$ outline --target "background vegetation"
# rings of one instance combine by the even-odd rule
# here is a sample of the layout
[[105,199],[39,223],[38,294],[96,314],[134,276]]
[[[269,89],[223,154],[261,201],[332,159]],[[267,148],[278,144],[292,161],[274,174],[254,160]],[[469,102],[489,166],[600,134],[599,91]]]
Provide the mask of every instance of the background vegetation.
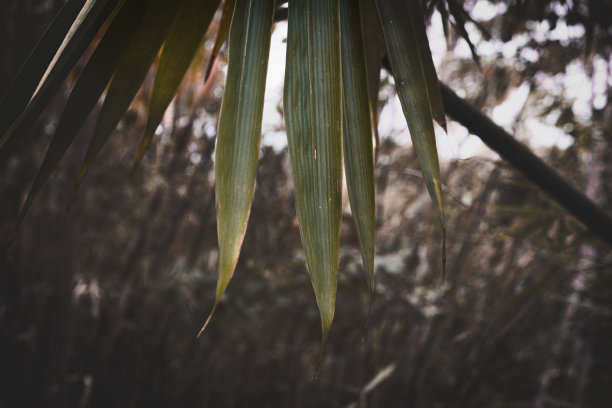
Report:
[[[356,235],[347,205],[343,220],[336,320],[315,382],[310,381],[320,348],[320,320],[307,273],[297,225],[287,152],[264,147],[258,171],[255,199],[236,276],[204,337],[194,338],[215,294],[217,258],[213,166],[214,138],[223,77],[205,94],[200,72],[192,83],[185,84],[164,123],[164,130],[138,170],[132,170],[150,85],[146,85],[83,185],[76,201],[67,212],[66,206],[93,124],[89,123],[26,217],[19,238],[0,265],[0,406],[132,407],[250,406],[583,407],[608,407],[612,399],[612,273],[610,251],[534,186],[495,158],[454,159],[442,163],[448,235],[448,277],[441,279],[440,231],[412,149],[396,142],[401,138],[391,126],[384,134],[376,172],[377,204],[377,245],[375,301],[365,344],[361,342],[368,304]],[[571,74],[566,68],[577,62],[590,74],[602,58],[610,72],[609,32],[597,25],[590,51],[585,57],[585,37],[537,42],[535,34],[511,0],[508,11],[481,23],[502,43],[525,33],[529,41],[508,57],[499,52],[482,57],[480,71],[467,53],[443,59],[439,75],[478,107],[489,112],[523,82],[529,83],[529,97],[512,127],[519,136],[530,137],[525,118],[556,116],[553,124],[575,137],[570,147],[546,150],[547,161],[608,210],[612,201],[610,107],[592,102],[585,118],[565,93],[548,91],[545,77]],[[5,90],[37,38],[61,5],[59,1],[7,0],[0,5],[1,27],[0,91]],[[0,163],[0,229],[7,235],[45,151],[25,141],[17,154]],[[60,95],[33,131],[51,137],[62,101]],[[392,80],[385,75],[381,90],[380,109],[392,102]],[[552,6],[532,19],[564,21],[560,11]],[[537,50],[537,62],[524,57],[526,48]],[[590,7],[605,7],[607,2],[579,2]],[[452,50],[464,43],[451,37]],[[606,99],[610,94],[609,75],[605,83]]]

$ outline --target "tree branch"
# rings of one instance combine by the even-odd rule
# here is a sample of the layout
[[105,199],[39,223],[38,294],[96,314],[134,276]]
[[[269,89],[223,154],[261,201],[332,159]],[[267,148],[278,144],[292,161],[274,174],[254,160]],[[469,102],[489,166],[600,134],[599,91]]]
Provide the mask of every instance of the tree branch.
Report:
[[466,101],[461,98],[447,86],[440,81],[441,90],[446,112],[451,118],[467,128],[469,132],[477,136],[490,148],[511,164],[566,209],[600,239],[612,247],[612,218],[582,192],[539,158],[528,148]]
[[[511,164],[568,211],[601,240],[612,247],[612,218],[582,192],[539,158],[528,148],[474,107],[460,97],[446,85],[440,82],[441,92],[447,115],[464,126],[473,134],[477,136],[490,148]],[[275,14],[275,21],[282,21],[286,19],[286,8],[278,8]],[[383,67],[393,74],[386,56],[383,61]]]

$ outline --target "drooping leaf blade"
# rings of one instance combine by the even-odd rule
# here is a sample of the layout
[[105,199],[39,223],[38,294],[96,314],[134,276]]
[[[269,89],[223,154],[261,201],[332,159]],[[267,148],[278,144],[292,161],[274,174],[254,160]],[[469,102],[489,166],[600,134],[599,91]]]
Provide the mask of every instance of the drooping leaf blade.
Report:
[[77,187],[122,117],[129,107],[134,97],[142,84],[181,8],[185,4],[185,0],[176,1],[152,0],[149,12],[145,16],[141,25],[135,34],[128,48],[117,66],[110,84],[94,129],[92,138],[77,178]]
[[149,0],[127,0],[116,15],[81,74],[69,97],[53,137],[23,207],[17,224],[19,225],[36,196],[71,144],[104,90],[124,52],[148,9]]
[[427,86],[428,94],[433,118],[446,132],[446,120],[444,106],[442,100],[438,79],[433,61],[422,13],[417,2],[408,2],[408,8],[411,20],[413,24],[415,36],[419,49],[423,72]]
[[275,4],[275,0],[237,0],[231,24],[229,43],[229,59],[226,86],[221,108],[215,158],[217,225],[219,249],[219,268],[214,310],[221,298],[235,270],[247,226],[253,195],[261,134],[261,128],[267,69]]
[[72,24],[85,4],[86,0],[69,0],[62,8],[24,63],[11,85],[0,101],[0,135],[4,134],[28,103],[56,52],[61,45]]
[[378,151],[380,144],[380,139],[378,131],[378,97],[380,82],[380,74],[384,53],[385,46],[384,39],[374,0],[359,0],[359,8],[361,24],[363,46],[366,64],[366,70],[369,96],[370,98],[370,121],[372,129],[372,133],[376,142],[375,158],[378,158]]
[[445,235],[445,221],[442,200],[440,173],[430,101],[420,56],[421,56],[408,8],[408,2],[404,2],[389,0],[376,0],[377,7],[383,28],[388,57],[392,68],[398,94],[410,132],[413,143],[424,177],[424,178]]
[[374,276],[375,212],[374,167],[370,103],[366,67],[360,23],[360,10],[355,5],[354,0],[340,0],[343,103],[343,147],[345,172],[350,203],[360,245],[363,263],[369,292],[371,297],[373,288]]
[[205,74],[205,81],[207,81],[211,73],[213,65],[222,47],[228,36],[236,2],[236,0],[225,0],[219,25],[219,28],[216,36],[211,55]]
[[[21,107],[18,116],[12,115],[6,115],[10,122],[2,128],[0,143],[1,155],[9,154],[15,143],[23,137],[31,128],[43,110],[60,87],[70,71],[75,65],[91,42],[95,35],[109,18],[114,10],[119,8],[118,2],[123,4],[123,0],[97,0],[83,8],[59,50],[48,68],[44,65],[47,70],[39,88],[35,93],[32,99],[27,105],[16,104]],[[13,98],[7,96],[7,101]]]
[[161,121],[166,110],[173,98],[201,43],[210,23],[219,4],[219,0],[187,0],[177,17],[170,31],[164,44],[158,65],[154,84],[149,106],[148,116],[144,136],[141,143],[136,161],[139,162],[150,143],[157,127]]
[[327,339],[334,315],[339,255],[339,242],[341,207],[342,149],[341,143],[342,121],[339,2],[324,0],[295,0],[289,3],[288,20],[287,55],[284,95],[284,107],[290,156],[294,180],[298,220],[309,271],[321,317],[323,341]]

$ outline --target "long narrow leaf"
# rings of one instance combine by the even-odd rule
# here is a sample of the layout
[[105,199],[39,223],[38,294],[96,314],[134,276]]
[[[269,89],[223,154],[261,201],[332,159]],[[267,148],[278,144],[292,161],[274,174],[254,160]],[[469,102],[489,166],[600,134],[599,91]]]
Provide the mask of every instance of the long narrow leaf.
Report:
[[174,96],[200,45],[217,8],[220,0],[187,0],[177,17],[164,44],[162,52],[158,66],[149,107],[148,117],[144,135],[136,160],[139,162],[152,139],[155,131],[162,119],[163,115]]
[[275,5],[275,0],[237,0],[231,25],[229,44],[229,60],[227,80],[221,110],[215,157],[217,224],[219,248],[219,270],[214,309],[220,300],[234,272],[247,226],[253,195],[261,132],[265,88],[272,27]]
[[370,113],[370,104],[366,68],[360,23],[360,14],[354,0],[340,0],[342,68],[343,102],[343,144],[345,171],[350,202],[361,250],[362,257],[370,298],[373,290],[374,274],[375,207],[374,172],[372,139]]
[[152,0],[150,9],[117,67],[112,79],[94,129],[93,135],[77,179],[77,186],[82,180],[91,165],[126,111],[144,80],[160,49],[177,15],[185,1]]
[[211,73],[212,67],[223,44],[227,39],[234,10],[236,4],[236,0],[225,0],[218,31],[216,36],[211,55],[205,74],[205,81],[207,81]]
[[334,315],[339,255],[339,241],[341,206],[342,148],[341,143],[342,117],[339,4],[338,0],[294,0],[289,3],[288,20],[287,57],[284,96],[284,107],[290,154],[295,187],[297,215],[311,279],[321,316],[323,341],[327,339]]
[[115,10],[119,9],[119,5],[125,0],[97,0],[85,7],[77,18],[60,49],[48,68],[39,88],[35,93],[33,98],[25,108],[21,110],[15,121],[14,115],[9,118],[11,122],[9,129],[1,133],[0,148],[3,154],[11,153],[4,151],[13,149],[15,141],[20,140],[31,128],[41,113],[61,86],[63,82],[91,42],[96,34],[104,25]]
[[446,130],[446,120],[444,106],[442,100],[438,79],[433,61],[422,13],[417,2],[408,2],[409,6],[408,8],[413,25],[416,39],[418,44],[421,60],[422,67],[427,86],[428,94],[432,112],[433,119]]
[[20,223],[38,193],[69,147],[107,85],[115,68],[147,11],[149,0],[127,0],[117,14],[83,71],[71,93],[65,107],[52,140],[23,207],[18,222]]
[[378,107],[378,97],[380,82],[380,74],[384,53],[384,39],[374,0],[359,0],[359,7],[361,23],[362,37],[365,59],[368,89],[370,100],[370,121],[372,129],[372,134],[376,141],[376,146],[375,157],[378,158],[378,151],[380,144],[380,140],[377,123],[378,123],[377,111]]
[[389,0],[377,0],[377,6],[382,24],[388,55],[392,68],[399,97],[408,125],[415,150],[421,166],[425,181],[444,232],[445,223],[442,200],[440,174],[431,107],[429,99],[428,90],[424,75],[418,46],[408,8],[408,2],[404,2]]
[[19,115],[26,106],[58,49],[74,21],[85,4],[85,0],[69,0],[62,8],[31,53],[8,90],[0,102],[0,135],[4,134],[10,125]]

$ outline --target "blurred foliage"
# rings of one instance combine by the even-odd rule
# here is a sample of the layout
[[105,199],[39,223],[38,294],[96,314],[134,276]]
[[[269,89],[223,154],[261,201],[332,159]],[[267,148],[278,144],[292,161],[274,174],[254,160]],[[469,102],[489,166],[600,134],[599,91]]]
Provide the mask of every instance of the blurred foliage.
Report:
[[[155,62],[155,80],[150,94],[147,125],[135,162],[139,164],[188,69],[204,55],[200,51],[205,33],[215,28],[217,33],[204,78],[208,80],[217,59],[220,45],[227,36],[229,51],[228,72],[218,128],[215,162],[217,230],[220,254],[217,291],[212,311],[201,330],[207,326],[235,270],[250,213],[259,148],[272,26],[276,18],[287,19],[288,29],[283,107],[296,199],[296,210],[309,273],[321,315],[323,343],[326,339],[334,317],[337,283],[343,170],[347,174],[349,195],[356,217],[368,281],[372,283],[374,250],[374,201],[372,148],[376,117],[370,95],[372,79],[380,76],[380,65],[368,75],[365,60],[381,59],[381,51],[367,46],[360,32],[382,31],[385,48],[397,82],[396,86],[423,174],[444,232],[445,225],[440,186],[439,164],[432,118],[445,125],[440,89],[427,39],[420,3],[382,0],[363,0],[378,18],[360,18],[359,2],[321,1],[292,1],[288,9],[274,0],[225,2],[219,24],[212,21],[221,1],[181,0],[67,0],[25,61],[0,101],[0,159],[5,160],[11,156],[81,59],[84,65],[71,89],[47,149],[15,225],[15,232],[1,241],[2,254],[10,247],[28,210],[70,147],[76,145],[77,136],[100,101],[100,109],[75,183],[74,194],[133,101]],[[363,101],[362,112],[350,116],[344,98]],[[349,157],[343,160],[343,141],[359,140],[360,148],[347,150]],[[355,123],[362,119],[359,127],[343,133],[342,122]],[[450,9],[463,11],[463,7],[451,1]],[[461,22],[464,38],[469,41]]]
[[[214,210],[213,154],[222,77],[205,94],[201,66],[192,83],[185,83],[166,116],[151,152],[136,171],[131,166],[145,126],[145,111],[152,82],[150,78],[82,186],[69,212],[65,210],[88,139],[84,131],[25,219],[20,237],[0,266],[0,406],[129,407],[255,406],[416,407],[608,407],[611,400],[612,328],[612,256],[564,211],[511,169],[497,161],[480,158],[450,161],[441,168],[448,229],[448,277],[441,279],[439,231],[414,151],[383,134],[376,170],[377,239],[375,299],[366,341],[362,342],[368,299],[362,272],[358,240],[345,196],[343,201],[337,315],[315,383],[310,381],[320,349],[319,316],[304,269],[306,262],[299,235],[287,152],[262,148],[253,205],[239,265],[240,276],[228,290],[206,335],[196,341],[197,329],[214,296],[218,256]],[[535,114],[562,107],[559,125],[570,123],[576,128],[576,142],[570,148],[549,150],[547,160],[609,209],[612,199],[609,108],[595,111],[589,121],[581,123],[561,95],[545,104],[528,103]],[[444,60],[442,73],[483,108],[494,106],[534,71],[517,71],[497,58],[481,58],[482,72],[467,60]],[[6,24],[0,40],[4,45],[1,82],[4,86],[59,4],[44,9],[40,2],[15,0],[0,4]],[[19,154],[0,164],[0,229],[4,235],[27,193],[25,189],[44,153],[41,148],[20,148]],[[33,130],[48,140],[58,119],[59,97]],[[544,46],[537,70],[560,72],[568,60],[547,58]],[[539,100],[537,83],[530,97]]]

